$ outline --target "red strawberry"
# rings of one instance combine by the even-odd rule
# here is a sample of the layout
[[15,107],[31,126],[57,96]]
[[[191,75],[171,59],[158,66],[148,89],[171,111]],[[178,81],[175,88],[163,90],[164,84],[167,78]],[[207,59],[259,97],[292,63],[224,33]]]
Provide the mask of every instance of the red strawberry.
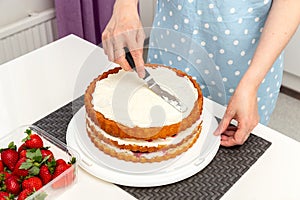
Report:
[[42,148],[43,146],[43,142],[39,135],[35,134],[32,134],[32,131],[29,129],[28,129],[24,132],[28,134],[28,136],[21,141],[25,142],[25,146],[28,148],[33,148],[37,149],[38,148]]
[[68,169],[71,168],[71,170],[70,170],[66,173],[64,177],[57,181],[52,184],[53,188],[65,187],[73,182],[75,178],[74,169],[72,165],[76,162],[76,158],[73,157],[69,163],[64,164],[64,162],[59,161],[60,164],[56,166],[53,176],[53,179],[57,177]]
[[40,189],[40,187],[41,189],[43,185],[41,179],[37,177],[31,177],[27,179],[25,179],[22,183],[22,188],[24,189],[28,189],[34,191],[36,191]]
[[54,159],[54,155],[53,154],[50,150],[46,149],[41,149],[41,153],[43,158],[47,157],[48,156],[49,156],[48,161],[52,161],[50,160]]
[[6,167],[7,166],[12,172],[14,169],[15,165],[18,161],[19,157],[18,152],[16,150],[16,145],[14,145],[14,142],[11,142],[6,149],[1,149],[1,157],[2,161]]
[[55,171],[53,175],[53,179],[55,178],[64,172],[71,167],[71,171],[70,169],[64,176],[53,183],[52,187],[56,189],[57,188],[65,187],[73,182],[75,178],[74,170],[73,166],[70,166],[66,164],[64,165],[65,164],[57,166]]
[[24,189],[23,192],[22,190],[18,196],[17,200],[24,200],[33,193],[33,191],[29,189]]
[[53,176],[53,178],[55,178],[61,174],[69,168],[72,166],[68,164],[61,164],[57,166],[56,166]]
[[19,155],[22,150],[26,150],[27,148],[25,143],[23,143],[18,149],[18,151]]
[[26,158],[26,155],[27,151],[28,150],[24,149],[20,151],[19,154],[19,158],[24,158],[22,157]]
[[40,179],[41,178],[43,185],[44,185],[51,181],[52,179],[52,174],[51,174],[49,169],[48,168],[44,163],[40,168],[39,175]]
[[1,176],[2,176],[6,179],[12,175],[11,172],[3,171],[5,172],[1,172],[0,175]]
[[4,170],[4,165],[1,159],[0,162],[0,172],[3,172]]
[[9,194],[9,193],[4,191],[0,191],[0,200],[13,200],[14,199],[13,195]]
[[20,169],[21,165],[27,160],[26,157],[22,157],[22,159],[21,157],[17,163],[16,162],[15,168],[13,172],[13,174],[19,177],[23,176],[24,177],[28,175],[29,174],[28,170],[24,169]]
[[6,191],[15,195],[18,195],[20,192],[20,188],[21,190],[20,185],[18,179],[16,176],[13,175],[9,177],[5,180]]
[[63,164],[67,164],[65,160],[61,159],[57,159],[56,162],[56,166]]
[[9,193],[8,192],[0,191],[0,197],[8,197],[9,195]]

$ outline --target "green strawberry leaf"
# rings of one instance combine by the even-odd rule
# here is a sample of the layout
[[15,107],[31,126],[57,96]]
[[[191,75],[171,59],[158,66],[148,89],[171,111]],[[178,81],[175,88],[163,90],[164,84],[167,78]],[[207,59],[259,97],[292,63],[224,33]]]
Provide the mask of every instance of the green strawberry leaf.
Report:
[[41,149],[37,149],[33,151],[31,150],[32,151],[27,151],[26,153],[26,157],[32,159],[33,161],[42,162],[43,159],[42,154],[40,150]]
[[26,152],[26,157],[30,159],[33,159],[35,156],[35,152],[29,151]]
[[51,174],[53,174],[55,170],[56,164],[56,162],[53,158],[51,161],[47,161],[46,164],[46,165],[48,168]]
[[32,153],[36,152],[36,149],[27,149],[27,152],[31,152]]
[[33,163],[27,160],[26,162],[23,162],[19,168],[20,169],[25,169],[26,170],[32,167],[33,165]]
[[32,132],[32,130],[31,129],[26,129],[24,133],[27,133],[29,136]]
[[34,160],[38,162],[42,162],[43,159],[42,154],[40,149],[37,149],[35,153],[36,153],[34,159]]
[[26,129],[24,133],[28,134],[27,135],[23,140],[22,138],[22,142],[25,142],[30,139],[30,136],[32,132],[31,129]]
[[6,184],[4,182],[1,184],[0,191],[5,191],[6,192],[7,191]]
[[5,180],[5,175],[6,174],[2,173],[0,175],[0,182]]
[[34,166],[30,168],[28,172],[29,172],[30,175],[34,176],[38,175],[40,171],[39,167],[35,166]]
[[13,141],[9,143],[8,148],[11,149],[16,150],[16,146]]
[[70,161],[69,160],[68,164],[75,164],[76,162],[76,157],[72,157]]
[[15,195],[13,194],[9,194],[8,199],[9,200],[15,199]]
[[6,150],[9,149],[16,150],[17,148],[13,141],[9,143],[8,148],[2,148],[0,149],[0,153],[1,153]]
[[45,157],[44,158],[40,164],[42,165],[44,163],[50,158],[50,155],[49,155]]

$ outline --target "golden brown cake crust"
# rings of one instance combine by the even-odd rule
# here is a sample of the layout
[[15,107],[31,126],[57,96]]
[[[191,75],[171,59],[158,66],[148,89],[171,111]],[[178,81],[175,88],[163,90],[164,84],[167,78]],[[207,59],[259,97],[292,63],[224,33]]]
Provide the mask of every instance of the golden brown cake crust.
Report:
[[98,136],[94,131],[87,128],[87,132],[91,140],[98,149],[111,156],[119,159],[127,161],[144,163],[155,162],[159,162],[173,158],[185,152],[194,145],[199,137],[200,134],[202,129],[202,123],[200,123],[194,130],[192,135],[191,136],[193,137],[188,137],[186,138],[180,143],[175,146],[170,146],[166,149],[162,150],[165,152],[162,156],[155,156],[151,158],[147,158],[142,156],[136,156],[133,154],[128,153],[124,152],[118,152],[111,148],[109,146],[105,141],[101,140]]
[[99,127],[107,133],[115,137],[124,138],[131,138],[147,140],[160,138],[164,138],[172,136],[188,128],[197,121],[200,117],[202,112],[203,106],[203,98],[201,90],[197,83],[192,77],[181,71],[170,67],[154,64],[145,64],[146,67],[150,67],[154,68],[159,67],[165,67],[175,71],[177,75],[182,77],[186,76],[191,81],[198,92],[198,98],[194,105],[192,110],[189,115],[180,122],[174,124],[168,125],[161,127],[151,127],[147,128],[137,127],[129,127],[107,118],[102,114],[98,112],[93,109],[92,99],[92,95],[95,89],[97,81],[107,78],[109,74],[119,73],[117,72],[122,69],[119,67],[110,70],[106,72],[99,76],[91,82],[86,91],[84,100],[85,104],[86,112],[89,118]]
[[[150,146],[152,147],[138,145],[128,144],[123,144],[121,145],[117,143],[119,142],[110,139],[106,137],[102,134],[102,132],[97,131],[93,124],[92,125],[88,119],[86,119],[86,124],[89,129],[90,134],[88,135],[92,135],[97,138],[108,144],[116,147],[120,149],[126,149],[135,152],[154,152],[162,150],[165,150],[169,148],[175,148],[180,145],[185,141],[193,137],[196,132],[195,130],[199,130],[200,125],[201,127],[202,122],[201,121],[194,130],[181,141],[179,143],[166,145]],[[178,133],[179,136],[182,133]]]

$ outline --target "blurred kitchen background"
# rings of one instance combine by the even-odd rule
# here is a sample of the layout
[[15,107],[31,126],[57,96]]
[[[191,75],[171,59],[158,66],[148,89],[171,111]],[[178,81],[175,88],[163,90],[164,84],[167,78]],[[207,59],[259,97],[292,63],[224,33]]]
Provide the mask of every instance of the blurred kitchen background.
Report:
[[[93,0],[86,1],[76,0],[71,1],[63,0],[0,0],[0,64],[7,62],[15,58],[23,55],[52,42],[59,38],[70,33],[75,34],[89,41],[98,44],[100,37],[96,34],[103,30],[109,18],[112,8],[113,0],[100,0],[102,1]],[[285,50],[285,61],[283,82],[276,108],[268,126],[286,135],[300,141],[300,40],[300,28],[297,32]],[[151,27],[155,6],[155,0],[140,0],[140,12],[142,21],[144,27]]]

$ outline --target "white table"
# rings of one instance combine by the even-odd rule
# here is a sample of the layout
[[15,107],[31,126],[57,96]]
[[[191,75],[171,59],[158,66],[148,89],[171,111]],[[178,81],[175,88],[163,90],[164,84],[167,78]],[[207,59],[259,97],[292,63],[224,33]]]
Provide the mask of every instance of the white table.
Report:
[[[66,104],[83,94],[89,82],[104,70],[109,63],[102,49],[73,35],[70,35],[59,40],[0,66],[0,134],[6,133],[20,125],[33,123]],[[223,200],[258,199],[300,199],[300,143],[287,137],[282,134],[262,125],[258,125],[253,132],[260,137],[272,142],[271,146],[258,160],[233,186],[222,198]],[[92,176],[80,168],[79,170],[78,182],[67,191],[61,195],[59,199],[93,199],[96,195],[102,199],[135,199],[134,197],[119,188],[113,184],[103,181]],[[205,103],[208,110],[218,117],[222,117],[226,108],[206,99]]]

